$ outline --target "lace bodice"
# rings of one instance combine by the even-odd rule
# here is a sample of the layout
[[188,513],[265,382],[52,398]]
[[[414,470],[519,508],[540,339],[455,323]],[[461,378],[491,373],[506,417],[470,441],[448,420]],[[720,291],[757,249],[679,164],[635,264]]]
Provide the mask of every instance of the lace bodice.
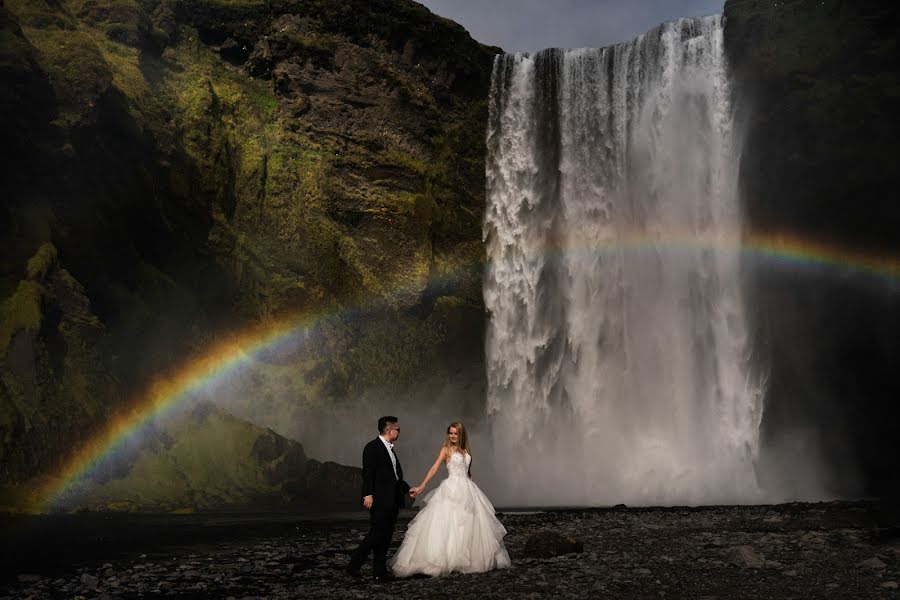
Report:
[[471,455],[458,452],[453,452],[446,464],[448,471],[450,477],[468,477],[468,469],[471,462]]

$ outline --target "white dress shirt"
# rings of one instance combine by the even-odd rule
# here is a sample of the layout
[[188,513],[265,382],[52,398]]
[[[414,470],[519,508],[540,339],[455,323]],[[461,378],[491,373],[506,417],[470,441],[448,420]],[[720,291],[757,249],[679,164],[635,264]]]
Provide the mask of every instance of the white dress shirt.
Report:
[[395,454],[392,452],[393,444],[385,439],[383,436],[379,435],[379,437],[384,444],[388,451],[392,464],[395,476],[395,479],[399,479],[397,471],[396,460]]

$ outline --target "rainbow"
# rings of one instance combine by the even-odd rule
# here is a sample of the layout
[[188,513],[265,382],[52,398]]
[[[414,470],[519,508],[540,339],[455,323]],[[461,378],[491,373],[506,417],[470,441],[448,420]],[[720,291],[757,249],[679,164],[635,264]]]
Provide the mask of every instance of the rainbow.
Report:
[[874,253],[823,242],[788,233],[751,234],[737,242],[730,238],[712,234],[705,235],[660,233],[649,235],[645,232],[616,233],[615,237],[608,240],[580,242],[591,237],[576,233],[567,237],[565,244],[545,244],[539,251],[544,254],[569,256],[624,253],[690,252],[709,249],[738,254],[749,261],[753,262],[783,265],[796,269],[810,269],[818,267],[828,270],[833,274],[856,275],[862,274],[888,284],[900,283],[900,257]]
[[829,244],[787,233],[755,234],[748,237],[744,244],[745,251],[756,257],[792,264],[799,267],[814,266],[836,269],[848,273],[860,273],[894,284],[900,282],[900,257],[847,248],[834,244]]
[[255,353],[274,346],[312,326],[318,319],[293,315],[268,324],[255,326],[211,346],[203,354],[190,359],[168,376],[158,378],[150,384],[144,394],[123,413],[115,416],[91,439],[69,458],[61,472],[49,481],[38,494],[39,509],[46,510],[52,508],[76,482],[81,480],[136,432],[155,419],[162,416],[195,394],[214,384],[231,371],[250,360]]
[[[271,347],[311,327],[333,313],[310,316],[291,315],[269,324],[253,327],[213,345],[201,354],[188,360],[179,368],[155,380],[128,410],[110,420],[90,441],[73,453],[59,473],[37,493],[40,510],[50,510],[78,482],[143,426],[189,398],[214,384],[227,374],[252,359],[254,354]],[[770,260],[793,267],[821,267],[837,269],[841,272],[860,273],[875,277],[892,285],[900,282],[900,258],[873,254],[824,243],[791,234],[761,234],[751,235],[737,242],[687,235],[650,237],[644,233],[617,237],[614,241],[604,244],[543,248],[543,252],[604,252],[638,250],[656,251],[711,248],[738,252],[753,259]],[[454,278],[452,272],[443,278]],[[478,265],[465,265],[470,269]]]

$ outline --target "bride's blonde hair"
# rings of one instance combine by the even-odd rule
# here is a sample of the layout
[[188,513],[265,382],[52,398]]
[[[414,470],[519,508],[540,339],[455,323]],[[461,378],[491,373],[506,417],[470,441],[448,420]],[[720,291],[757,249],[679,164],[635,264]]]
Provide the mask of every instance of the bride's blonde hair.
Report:
[[[456,428],[458,433],[458,439],[456,447],[458,450],[466,453],[470,453],[469,449],[468,438],[464,425],[460,422],[456,421],[451,423],[447,428],[447,432],[448,436],[451,428]],[[448,449],[452,448],[449,438],[446,438],[443,447]]]

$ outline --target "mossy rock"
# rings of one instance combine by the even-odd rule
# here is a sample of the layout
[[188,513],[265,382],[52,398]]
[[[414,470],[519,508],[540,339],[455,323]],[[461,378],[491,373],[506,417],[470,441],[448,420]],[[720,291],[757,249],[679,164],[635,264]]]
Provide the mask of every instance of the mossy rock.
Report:
[[140,47],[144,46],[151,47],[152,24],[150,18],[138,4],[135,0],[73,0],[69,2],[70,9],[81,21],[104,32],[109,39],[131,46]]
[[67,13],[62,5],[53,0],[5,0],[4,7],[12,13],[23,27],[46,30],[58,29],[63,30],[72,30],[76,29],[76,24]]
[[[480,311],[480,212],[483,202],[484,102],[493,50],[477,45],[460,27],[407,0],[336,3],[103,0],[10,0],[0,7],[0,35],[9,42],[0,55],[2,82],[22,82],[4,102],[49,108],[33,114],[9,111],[20,142],[9,146],[10,199],[2,231],[17,243],[0,262],[0,289],[5,301],[0,341],[6,346],[16,334],[32,343],[33,386],[7,368],[0,368],[5,397],[3,477],[18,482],[32,470],[51,472],[78,445],[153,378],[243,327],[304,313],[316,324],[302,349],[255,363],[243,410],[262,420],[266,411],[288,419],[351,400],[373,385],[401,390],[422,377],[447,370],[456,358],[441,354],[462,338],[480,340],[481,324],[452,315]],[[173,489],[159,506],[184,508],[182,493],[207,493],[184,482],[166,459],[144,464],[149,483],[171,476]],[[205,505],[238,501],[210,483]],[[294,395],[294,405],[279,404],[281,388]],[[32,413],[22,408],[25,397],[39,398]],[[255,76],[254,57],[267,61],[264,69]],[[122,506],[138,506],[140,498],[124,498]],[[297,458],[282,458],[278,471]]]
[[37,49],[42,67],[49,77],[59,104],[59,120],[61,125],[72,126],[91,116],[103,95],[109,91],[113,80],[113,74],[93,40],[90,36],[80,31],[47,29],[41,31],[39,35],[32,35],[29,39]]
[[57,248],[51,243],[45,243],[39,248],[37,252],[28,262],[26,266],[26,276],[28,280],[39,281],[46,275],[49,270],[56,262],[58,255]]
[[6,299],[0,307],[0,352],[5,353],[14,334],[20,331],[34,335],[40,330],[42,321],[42,309],[43,287],[35,281],[21,281],[12,297]]

